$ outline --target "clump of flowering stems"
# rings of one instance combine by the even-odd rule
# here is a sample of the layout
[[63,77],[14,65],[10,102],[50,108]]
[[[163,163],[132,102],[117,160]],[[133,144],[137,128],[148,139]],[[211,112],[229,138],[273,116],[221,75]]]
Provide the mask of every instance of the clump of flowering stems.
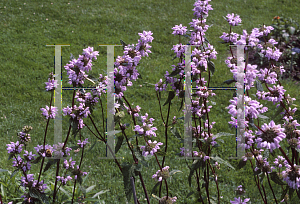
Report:
[[[273,27],[264,25],[259,28],[253,28],[251,35],[244,30],[240,40],[237,40],[238,34],[231,32],[231,27],[236,24],[230,24],[230,34],[224,33],[221,37],[225,42],[236,45],[246,45],[244,50],[247,56],[244,70],[245,74],[245,85],[247,96],[245,96],[245,128],[245,144],[241,145],[245,147],[246,152],[243,158],[244,166],[249,159],[255,176],[255,181],[264,203],[267,203],[267,198],[263,184],[260,181],[257,171],[260,171],[263,176],[267,175],[267,180],[276,203],[278,203],[278,197],[276,197],[270,182],[270,175],[284,181],[287,183],[289,188],[296,189],[297,196],[300,198],[299,188],[300,186],[300,172],[298,162],[300,162],[298,153],[300,146],[300,131],[295,127],[299,126],[297,120],[293,120],[293,116],[297,108],[291,110],[291,106],[296,99],[284,94],[285,91],[279,80],[281,74],[285,71],[282,66],[278,67],[275,63],[282,54],[274,45],[279,43],[272,39],[266,40]],[[259,123],[259,114],[266,112],[268,108],[264,106],[259,102],[250,98],[248,91],[254,84],[254,80],[258,84],[264,83],[268,93],[257,87],[257,98],[263,100],[272,101],[274,105],[278,102],[277,108],[281,107],[284,112],[282,112],[284,122],[282,129],[280,124],[276,125],[272,119],[269,124],[263,124],[260,128]],[[269,67],[264,69],[256,70],[257,65],[248,64],[248,53],[257,46],[257,50],[269,60]],[[234,117],[238,114],[236,109],[236,105],[241,102],[241,98],[234,97],[234,100],[229,101],[233,104],[228,107],[232,121],[228,123],[235,127],[237,122]],[[233,74],[235,81],[238,77],[237,68],[237,59],[233,54],[230,46],[231,55],[225,62]],[[268,156],[264,157],[260,153],[267,150],[274,156],[278,153],[277,150],[278,148],[283,155],[275,158],[274,165],[271,165]],[[289,147],[292,151],[292,159],[290,159],[278,143],[286,141]],[[250,158],[255,158],[256,162],[255,169]],[[256,129],[254,136],[249,124]],[[275,84],[272,89],[266,84]],[[257,119],[257,125],[253,123],[253,119]],[[281,167],[287,168],[284,171],[280,172]],[[264,38],[263,43],[257,38]],[[277,185],[283,182],[276,181]],[[233,18],[229,13],[227,17]],[[274,169],[280,171],[275,173]],[[282,184],[281,185],[282,190],[284,190]],[[283,198],[282,202],[287,200]],[[259,81],[256,79],[258,77]]]
[[[295,189],[300,186],[298,182],[300,177],[298,165],[298,154],[295,150],[299,148],[299,132],[295,127],[299,125],[296,121],[290,122],[295,109],[288,111],[282,99],[286,100],[287,106],[291,105],[294,99],[284,95],[284,91],[278,79],[279,75],[283,70],[275,66],[272,61],[279,59],[280,52],[271,48],[275,40],[270,40],[263,45],[257,44],[257,37],[268,34],[270,28],[254,29],[250,37],[245,30],[240,42],[236,39],[239,34],[233,34],[230,27],[230,37],[222,36],[226,41],[236,44],[246,44],[260,48],[271,61],[271,68],[263,70],[257,71],[255,66],[248,65],[248,58],[245,66],[246,78],[245,82],[247,91],[245,113],[246,117],[245,126],[247,127],[245,148],[247,152],[243,158],[244,161],[254,156],[257,166],[254,168],[250,159],[253,171],[259,170],[266,174],[271,189],[276,202],[277,200],[270,184],[269,175],[275,168],[260,154],[264,148],[272,151],[279,149],[283,155],[273,162],[279,168],[286,167],[285,171],[280,172],[283,179],[290,187]],[[93,90],[93,94],[74,90],[72,101],[72,106],[63,108],[64,116],[69,115],[71,123],[64,143],[53,146],[46,144],[46,137],[49,120],[54,119],[58,108],[52,106],[53,91],[58,84],[53,78],[53,73],[46,84],[46,90],[52,93],[49,107],[42,108],[43,115],[48,119],[44,137],[44,144],[36,147],[37,156],[25,150],[24,159],[15,156],[21,153],[23,144],[30,141],[28,126],[20,135],[20,142],[8,144],[8,151],[15,167],[22,171],[24,175],[21,180],[21,185],[28,187],[30,191],[35,190],[42,194],[47,187],[44,181],[40,182],[41,173],[44,163],[45,157],[53,157],[53,155],[70,156],[71,148],[66,147],[72,126],[79,132],[80,138],[77,143],[82,150],[80,164],[75,167],[76,162],[71,159],[63,161],[66,171],[63,176],[59,176],[60,159],[56,160],[56,177],[53,195],[53,204],[55,200],[60,185],[64,185],[74,177],[74,183],[72,201],[73,202],[76,184],[87,173],[81,171],[84,147],[89,142],[81,137],[81,130],[85,127],[97,138],[107,144],[105,137],[98,130],[91,116],[94,107],[99,101],[102,109],[103,130],[104,128],[104,117],[101,97],[105,90],[108,83],[107,76],[100,76],[97,82],[97,90]],[[151,53],[149,44],[153,39],[151,31],[139,33],[141,37],[138,44],[124,47],[124,55],[116,59],[114,72],[115,78],[115,91],[117,102],[114,107],[113,114],[126,108],[128,113],[132,116],[135,134],[143,137],[146,144],[145,146],[138,145],[138,136],[134,144],[130,143],[125,131],[127,126],[118,121],[118,125],[126,139],[128,147],[132,153],[135,165],[139,164],[138,151],[142,151],[142,156],[146,157],[150,155],[154,156],[159,166],[159,170],[151,177],[160,182],[159,203],[176,203],[176,197],[170,198],[167,180],[170,176],[169,166],[164,166],[165,154],[161,165],[156,155],[158,150],[163,143],[149,140],[152,137],[156,137],[156,127],[152,127],[154,119],[148,117],[147,113],[143,116],[139,115],[141,107],[132,108],[125,96],[126,86],[132,86],[132,80],[136,80],[139,74],[136,68],[141,58]],[[197,151],[192,151],[192,157],[201,157],[202,171],[204,175],[205,189],[207,200],[211,203],[209,193],[209,177],[210,169],[215,178],[218,194],[218,203],[220,203],[220,194],[217,179],[216,169],[220,169],[219,164],[211,165],[210,160],[214,157],[210,157],[213,148],[217,144],[211,132],[214,122],[209,125],[209,111],[212,106],[208,106],[208,96],[216,95],[204,88],[194,94],[199,97],[192,101],[191,109],[195,127],[192,127],[192,134],[196,141]],[[212,45],[206,43],[205,33],[209,26],[205,24],[208,13],[213,8],[207,3],[211,0],[203,1],[198,0],[194,5],[194,14],[197,18],[190,23],[194,30],[190,31],[191,36],[190,45],[199,45],[192,53],[192,60],[191,65],[193,78],[200,87],[204,87],[206,82],[201,74],[207,71],[209,76],[207,88],[209,87],[210,71],[206,70],[212,65],[210,59],[216,59],[216,52]],[[181,36],[188,34],[186,27],[180,25],[173,28],[173,35],[179,35],[179,44],[174,46],[173,49],[180,61],[176,67],[174,64],[173,74],[165,73],[166,85],[161,79],[155,86],[162,119],[165,129],[165,153],[167,152],[168,132],[168,127],[177,123],[174,116],[173,122],[169,125],[169,117],[171,102],[169,102],[166,123],[162,115],[160,100],[159,94],[170,85],[175,95],[183,99],[184,95],[183,85],[185,60],[183,59],[186,45],[181,45]],[[248,124],[253,118],[257,118],[258,113],[264,113],[268,109],[249,97],[248,90],[253,86],[256,76],[264,82],[270,93],[258,92],[257,94],[260,98],[278,103],[286,110],[284,118],[286,122],[283,128],[271,121],[269,125],[265,124],[260,128],[258,123],[256,133],[257,137],[253,136]],[[74,59],[65,66],[69,76],[69,83],[80,89],[87,78],[87,72],[91,70],[93,59],[97,59],[98,51],[94,52],[92,47],[87,47],[78,59]],[[34,180],[33,175],[26,173],[31,167],[30,163],[38,163],[42,159],[38,180]],[[292,150],[292,162],[287,156],[278,143],[286,138]],[[196,175],[192,174],[196,179],[199,198],[198,200],[204,202],[203,194],[200,187],[201,169],[195,169]],[[228,107],[233,120],[230,124],[235,125],[237,121],[233,118],[238,114],[235,107],[239,99],[232,100],[233,105]],[[231,26],[237,26],[241,21],[238,16],[227,14],[227,20]],[[235,75],[236,71],[236,60],[233,55],[225,61]],[[151,203],[140,171],[136,170],[136,174],[140,178],[147,202]],[[83,123],[84,118],[90,119],[97,133],[94,133],[88,125]],[[263,201],[267,203],[265,191],[263,186],[264,195],[262,194],[258,178],[257,184]],[[166,196],[161,197],[161,188],[163,179],[166,186]],[[36,200],[26,193],[22,196],[26,202]],[[277,80],[280,86],[269,88],[267,84],[276,82]],[[122,173],[123,169],[114,155],[113,157]],[[182,147],[180,154],[188,156]],[[136,118],[140,119],[142,125],[137,125]],[[79,106],[75,106],[75,98],[79,102]],[[107,145],[110,152],[114,154],[111,147]],[[234,202],[242,202],[236,197]],[[202,128],[201,119],[205,120]],[[254,149],[256,143],[259,150]],[[56,184],[61,181],[58,189]],[[248,197],[244,202],[249,202]],[[127,104],[123,104],[122,98]],[[179,74],[179,79],[175,77]]]

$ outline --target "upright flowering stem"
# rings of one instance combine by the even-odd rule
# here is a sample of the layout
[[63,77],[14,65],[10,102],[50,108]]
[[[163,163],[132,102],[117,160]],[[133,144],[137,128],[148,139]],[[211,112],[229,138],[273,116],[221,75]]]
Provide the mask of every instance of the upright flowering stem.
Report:
[[122,169],[119,163],[114,154],[114,153],[111,148],[107,143],[105,139],[105,138],[102,137],[95,124],[91,116],[89,114],[89,117],[93,124],[97,132],[100,136],[102,138],[100,138],[94,133],[92,131],[86,123],[86,125],[88,129],[89,129],[92,134],[101,141],[102,141],[106,144],[109,149],[109,150],[112,154],[115,160],[115,161],[117,164],[121,172],[122,172]]
[[[168,125],[169,114],[170,110],[171,102],[170,102],[168,107],[167,120],[165,124],[165,141],[166,139],[165,143],[166,147],[165,145],[165,153],[167,152],[168,136],[167,137]],[[162,164],[161,166],[163,169],[164,165],[165,158],[166,154],[165,156],[164,154]],[[167,200],[168,198],[168,188],[166,180],[165,179],[167,194]],[[161,191],[162,181],[160,184],[159,192],[159,196],[161,195]]]
[[[73,202],[75,191],[76,183],[78,178],[77,176],[77,179],[75,179],[73,190],[72,200],[72,204],[73,204]],[[85,145],[83,145],[82,151],[81,158],[79,166],[79,170],[80,168],[82,163],[84,150]]]
[[[57,184],[58,180],[57,177],[59,173],[59,171],[60,159],[58,159],[56,171],[55,182],[54,189],[53,200],[53,204],[55,204],[55,200],[57,191],[56,192]],[[62,149],[63,151],[65,147],[69,137],[71,128],[71,124],[70,124],[67,136]],[[72,103],[72,107],[74,107],[74,103],[75,95],[76,90],[74,88]]]
[[268,172],[266,172],[269,185],[271,189],[273,196],[275,200],[276,204],[278,204],[277,200],[272,187],[270,182]]
[[[254,177],[256,184],[257,185],[262,198],[265,204],[267,204],[267,202],[264,198],[262,193],[261,190],[259,183],[260,182],[259,179],[258,179],[256,180],[255,174]],[[252,167],[253,173],[255,173],[254,170],[254,168],[251,159],[250,162]],[[258,176],[259,175],[256,175],[257,177],[258,178]],[[258,180],[258,183],[257,181]]]
[[[48,118],[45,131],[43,146],[43,151],[45,151],[45,147],[46,139],[48,124],[49,126],[50,117],[48,117]],[[45,157],[43,157],[40,169],[40,171],[38,179],[38,183],[39,183],[41,174],[42,172],[43,166],[45,159]],[[51,113],[52,98],[53,99],[54,90],[51,91],[51,93],[50,105],[49,107]]]

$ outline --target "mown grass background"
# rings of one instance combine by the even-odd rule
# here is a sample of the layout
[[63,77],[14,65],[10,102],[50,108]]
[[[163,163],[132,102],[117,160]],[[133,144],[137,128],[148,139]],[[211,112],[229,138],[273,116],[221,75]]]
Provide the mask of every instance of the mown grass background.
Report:
[[[12,141],[16,142],[18,133],[26,124],[34,127],[30,133],[33,140],[26,149],[35,152],[34,146],[42,144],[46,121],[41,114],[40,108],[49,106],[51,93],[45,92],[45,83],[54,66],[54,47],[46,47],[46,44],[70,44],[70,47],[62,47],[62,66],[67,64],[71,52],[77,58],[84,48],[92,46],[99,51],[98,61],[93,64],[93,69],[89,74],[96,76],[106,70],[106,47],[98,47],[98,44],[120,44],[120,39],[131,44],[136,44],[139,38],[138,33],[145,31],[153,31],[152,53],[147,57],[142,58],[141,63],[137,68],[143,78],[133,82],[133,86],[128,88],[125,95],[130,102],[141,107],[141,115],[148,113],[150,117],[155,118],[154,126],[158,128],[156,140],[165,143],[164,133],[154,86],[146,85],[145,82],[155,84],[163,77],[166,71],[172,72],[171,65],[179,63],[177,58],[172,62],[173,54],[172,47],[179,42],[178,36],[171,35],[173,26],[181,24],[188,27],[193,17],[194,0],[134,0],[118,1],[114,0],[90,1],[9,1],[1,0],[0,5],[0,51],[1,69],[0,82],[1,86],[0,97],[0,168],[13,171],[12,161],[7,161],[8,156],[5,145]],[[241,34],[244,28],[250,33],[252,29],[264,23],[270,26],[273,16],[281,16],[290,17],[299,22],[299,1],[285,0],[235,0],[229,1],[215,0],[210,3],[214,10],[210,11],[207,20],[207,24],[212,25],[206,32],[206,36],[218,53],[217,58],[214,62],[216,67],[215,75],[211,77],[210,87],[226,86],[221,82],[232,78],[232,74],[227,67],[224,61],[228,55],[228,47],[218,42],[223,32],[229,32],[229,24],[222,18],[231,12],[240,15],[243,26],[235,27],[232,31]],[[105,156],[105,146],[84,129],[83,137],[89,137],[90,145],[97,141],[97,146],[83,160],[82,170],[90,173],[85,186],[96,185],[95,192],[102,190],[109,189],[107,193],[101,195],[100,199],[108,203],[126,203],[122,175],[113,160],[97,160],[95,156]],[[251,203],[263,203],[254,181],[250,164],[238,171],[232,170],[223,165],[218,172],[218,179],[223,203],[227,203],[234,198],[234,190],[239,185],[243,185],[246,189],[246,197],[251,198]],[[216,102],[209,113],[210,123],[216,121],[211,133],[226,132],[235,134],[236,130],[231,128],[228,123],[230,116],[225,108],[229,105],[232,98],[233,91],[215,90],[216,95],[208,100]],[[183,159],[177,159],[175,155],[166,158],[165,165],[170,166],[170,170],[178,169],[184,172],[174,175],[178,179],[169,184],[169,193],[172,197],[177,196],[177,203],[193,203],[191,198],[185,198],[192,189],[196,189],[196,182],[192,180],[192,188],[188,187],[187,179],[189,170]],[[218,142],[221,146],[213,151],[225,160],[235,155],[235,136],[223,138],[225,143]],[[149,195],[156,182],[151,177],[159,168],[153,157],[148,168],[143,167],[142,173]],[[289,95],[297,99],[295,104],[299,105],[299,86],[291,81],[281,81]],[[180,152],[179,148],[183,146],[169,131],[168,151],[176,153]],[[125,157],[121,162],[127,161],[134,162],[126,144],[119,151],[117,157]],[[175,99],[171,107],[170,120],[173,116],[182,117],[183,111],[177,112],[180,105],[180,100]],[[137,196],[141,203],[146,203],[140,181],[136,179]],[[63,108],[71,104],[72,91],[63,91]],[[48,130],[47,144],[53,144],[54,126],[52,120]],[[101,130],[102,120],[100,105],[94,113],[97,125]],[[268,105],[269,111],[265,116],[271,116],[277,108],[270,103],[261,100],[262,105]],[[274,203],[270,189],[265,180],[266,191],[269,203]],[[66,136],[68,127],[68,117],[63,122],[63,140]],[[66,72],[63,66],[63,86],[69,86]],[[211,195],[216,196],[216,184],[210,181]],[[35,173],[36,179],[40,165],[33,165],[30,173]],[[47,176],[53,183],[54,166],[49,171]],[[123,55],[121,47],[115,47],[115,56]],[[177,125],[183,136],[183,122]],[[275,188],[278,200],[282,189]],[[166,99],[168,94],[162,93],[162,104]],[[163,110],[163,115],[166,121],[167,105]],[[236,165],[238,160],[228,160],[232,165]],[[163,183],[162,196],[167,192]],[[127,129],[127,135],[132,136],[133,132]],[[83,120],[91,127],[92,123],[88,120]],[[152,197],[151,203],[158,203]],[[73,139],[68,146],[76,143]],[[203,75],[208,81],[208,73]],[[251,90],[249,94],[254,94],[256,90]],[[187,39],[182,43],[189,43]],[[78,163],[80,157],[76,156]],[[159,157],[160,163],[163,157]],[[145,143],[140,140],[139,144]]]

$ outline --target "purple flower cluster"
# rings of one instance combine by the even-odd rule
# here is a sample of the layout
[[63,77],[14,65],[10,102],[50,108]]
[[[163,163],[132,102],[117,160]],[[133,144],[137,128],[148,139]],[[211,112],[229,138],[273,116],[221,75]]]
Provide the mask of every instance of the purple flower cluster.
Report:
[[132,84],[131,80],[135,80],[135,82],[139,75],[139,74],[137,70],[136,71],[136,67],[141,59],[141,57],[148,56],[148,53],[152,53],[149,49],[152,47],[147,43],[152,42],[153,38],[154,39],[152,36],[153,33],[151,31],[147,32],[148,31],[143,31],[143,33],[139,33],[140,37],[136,46],[132,45],[133,46],[125,46],[124,50],[124,54],[122,57],[118,56],[115,63],[114,64],[116,68],[114,69],[115,83],[115,95],[117,98],[121,98],[123,96],[123,92],[126,91],[126,86],[132,86]]
[[78,107],[75,104],[73,108],[71,108],[68,106],[62,110],[64,116],[69,115],[73,118],[71,119],[78,121],[78,129],[82,129],[85,125],[83,122],[83,118],[87,118],[90,113],[89,107],[85,107],[85,103],[80,103]]
[[73,60],[69,62],[71,63],[64,66],[67,71],[68,76],[69,80],[69,84],[73,85],[77,87],[78,84],[82,85],[83,83],[84,85],[84,80],[86,79],[88,75],[85,73],[87,73],[91,70],[92,66],[92,59],[97,59],[98,53],[100,52],[96,51],[93,51],[93,47],[89,47],[85,49],[83,49],[83,53],[81,56],[80,54],[78,59],[73,59]]
[[151,154],[153,156],[155,152],[157,152],[158,149],[160,149],[159,145],[163,145],[163,143],[159,142],[157,144],[157,141],[151,142],[151,140],[148,140],[148,144],[147,146],[143,146],[139,147],[141,148],[142,151],[143,149],[142,155],[146,157],[147,155]]
[[90,143],[87,141],[88,139],[87,137],[85,140],[81,142],[81,139],[80,141],[79,139],[77,144],[81,147],[79,148],[83,148],[87,143]]
[[238,198],[234,198],[234,201],[231,201],[230,199],[231,204],[247,204],[248,201],[250,201],[250,198],[247,198],[243,201],[240,197]]
[[44,108],[39,109],[44,112],[42,112],[42,115],[46,117],[47,120],[49,117],[53,119],[55,119],[55,116],[58,112],[58,108],[53,106],[51,106],[51,110],[46,104],[46,109]]
[[21,130],[23,131],[18,133],[18,138],[19,136],[20,142],[21,144],[25,144],[31,141],[31,139],[30,134],[28,134],[32,129],[32,127],[30,126],[23,126],[25,127]]
[[236,17],[234,13],[230,14],[227,14],[226,19],[227,17],[227,20],[231,26],[238,26],[242,21],[239,16],[240,15],[236,15]]
[[161,181],[163,180],[161,179],[166,179],[170,177],[169,172],[169,166],[165,166],[167,167],[162,168],[162,173],[161,170],[159,170],[151,177],[153,178],[160,182]]
[[45,82],[46,86],[45,89],[46,87],[46,91],[50,91],[55,89],[56,87],[57,89],[58,83],[57,85],[57,80],[54,80],[53,76],[53,72],[52,72],[49,74],[50,78],[48,78],[48,82]]
[[146,112],[145,116],[141,116],[142,120],[143,126],[136,125],[134,131],[137,131],[140,135],[144,134],[146,136],[151,136],[149,137],[153,136],[156,137],[156,133],[154,131],[158,130],[157,129],[156,127],[151,127],[153,126],[152,122],[155,120],[152,118],[148,119],[148,115]]

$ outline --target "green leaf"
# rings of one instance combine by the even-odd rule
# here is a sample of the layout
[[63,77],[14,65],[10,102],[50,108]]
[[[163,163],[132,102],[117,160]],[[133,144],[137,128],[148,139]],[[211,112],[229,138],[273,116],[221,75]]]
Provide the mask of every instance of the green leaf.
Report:
[[0,172],[4,172],[9,170],[1,169],[0,168]]
[[271,180],[274,182],[279,185],[288,185],[282,181],[277,174],[277,172],[273,172],[271,173],[270,174]]
[[175,96],[175,92],[173,91],[169,91],[168,99],[167,100],[163,106],[167,105],[165,104],[171,103],[172,100]]
[[161,184],[161,182],[157,182],[153,188],[151,192],[151,194],[156,194],[158,192],[156,191],[157,187]]
[[[69,198],[72,196],[64,189],[60,186],[60,188],[59,189]],[[54,186],[55,184],[51,182]]]
[[47,163],[44,169],[43,173],[45,173],[52,165],[57,163],[57,162],[61,160],[57,159],[50,159]]
[[169,75],[167,76],[169,77],[173,77],[179,74],[181,71],[179,68],[177,68]]
[[15,169],[13,173],[11,174],[10,178],[14,177],[14,175],[21,169]]
[[98,197],[97,196],[105,193],[109,191],[110,190],[103,190],[95,194],[92,198]]
[[35,198],[39,200],[43,203],[46,204],[50,204],[46,195],[46,194],[40,192],[36,189],[35,188],[31,188],[29,191],[29,196]]
[[263,119],[269,119],[269,117],[259,114],[260,115],[256,115],[260,118]]
[[179,133],[176,127],[171,127],[171,132],[177,139],[182,140],[181,134]]
[[186,197],[187,198],[193,194],[194,194],[194,191],[192,191],[188,193]]
[[82,177],[81,175],[77,175],[77,181],[78,181],[81,186],[83,182]]
[[158,150],[155,154],[159,156],[166,156],[168,154],[166,152],[162,151],[159,149]]
[[261,185],[265,177],[265,173],[263,172],[259,177]]
[[193,175],[195,170],[201,167],[203,168],[205,167],[205,163],[202,159],[198,159],[194,161],[191,167],[189,176],[188,177],[189,186],[191,187],[191,178]]
[[128,201],[129,203],[131,199],[133,193],[132,192],[132,188],[130,178],[134,176],[134,170],[135,166],[132,166],[134,165],[127,162],[125,162],[121,164],[123,177],[124,187],[125,194]]
[[289,188],[287,185],[284,191],[283,189],[282,195],[281,193],[280,201],[283,200],[289,189]]
[[[84,153],[84,156],[86,156],[86,154],[92,150],[95,146],[97,142],[94,142],[92,146]],[[78,148],[79,148],[79,147],[78,146]]]
[[32,163],[35,164],[37,164],[43,157],[41,155],[35,159]]
[[237,165],[237,170],[238,170],[244,167],[247,163],[247,161],[243,161],[243,160],[242,158],[239,162],[238,167]]
[[117,136],[117,143],[115,149],[115,153],[117,153],[121,147],[123,143],[124,137],[122,134],[121,136]]
[[209,60],[208,65],[208,67],[209,71],[212,73],[212,77],[215,71],[215,66],[213,62]]
[[217,133],[217,134],[213,136],[217,138],[224,136],[227,136],[234,135],[234,134],[222,132],[219,132],[221,133]]
[[95,188],[96,185],[93,185],[91,186],[86,189],[86,193],[90,192],[91,190]]
[[280,105],[279,109],[278,109],[272,118],[275,118],[285,109]]
[[171,176],[179,172],[182,173],[184,173],[182,171],[178,170],[173,170],[169,173],[170,175]]
[[135,171],[136,174],[134,175],[138,176],[138,173],[136,172],[141,172],[142,170],[142,165],[140,164],[134,164],[135,168],[136,173]]
[[259,91],[263,92],[264,91],[262,85],[259,80],[256,79],[255,82],[256,80],[256,89]]
[[209,157],[212,159],[218,162],[219,163],[224,164],[229,167],[233,169],[234,171],[235,169],[229,162],[224,160],[221,158],[217,156],[214,157]]
[[292,199],[294,195],[295,189],[291,188],[289,188],[289,199],[291,200]]
[[14,154],[10,153],[8,159],[9,160],[13,158],[14,156]]
[[178,111],[178,112],[182,109],[183,105],[184,98],[182,98],[180,107]]
[[259,175],[261,173],[261,169],[258,169],[258,170],[254,172],[254,176]]

